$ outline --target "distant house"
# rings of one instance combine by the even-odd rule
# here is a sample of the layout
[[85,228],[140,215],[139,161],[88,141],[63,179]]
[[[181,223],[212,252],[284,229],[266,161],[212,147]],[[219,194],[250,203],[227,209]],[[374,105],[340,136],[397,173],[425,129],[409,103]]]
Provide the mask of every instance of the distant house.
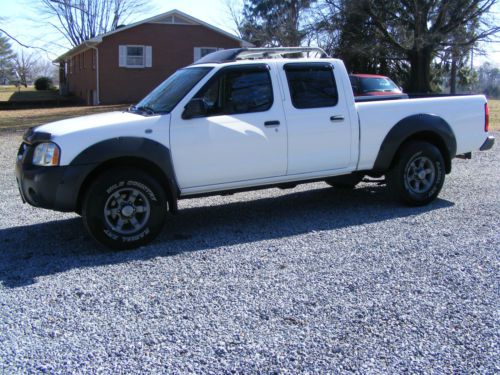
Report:
[[91,39],[70,50],[55,60],[60,65],[60,86],[61,94],[71,94],[81,98],[87,105],[124,103],[135,103],[143,97],[176,70],[192,63],[207,54],[222,49],[244,47],[250,44],[231,34],[177,10],[173,10],[168,12],[115,30]]

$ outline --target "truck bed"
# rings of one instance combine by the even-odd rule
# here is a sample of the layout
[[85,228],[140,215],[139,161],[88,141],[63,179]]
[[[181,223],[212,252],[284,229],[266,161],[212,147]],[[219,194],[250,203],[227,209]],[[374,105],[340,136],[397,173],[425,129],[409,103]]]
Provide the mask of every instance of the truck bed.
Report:
[[485,121],[484,114],[485,98],[481,95],[468,96],[438,97],[416,99],[407,99],[364,102],[354,104],[358,113],[360,124],[360,136],[358,170],[372,170],[381,145],[389,132],[400,120],[409,116],[425,113],[438,116],[445,120],[452,128],[457,142],[457,155],[479,150],[485,139],[484,125]]

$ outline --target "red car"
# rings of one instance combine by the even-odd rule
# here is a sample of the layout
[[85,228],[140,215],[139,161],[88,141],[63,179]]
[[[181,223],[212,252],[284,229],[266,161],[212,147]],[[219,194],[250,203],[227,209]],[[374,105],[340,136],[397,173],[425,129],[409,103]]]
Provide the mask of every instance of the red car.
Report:
[[403,94],[402,89],[395,84],[391,79],[385,76],[369,74],[350,74],[350,79],[353,90],[355,96],[374,96],[395,95],[399,95]]

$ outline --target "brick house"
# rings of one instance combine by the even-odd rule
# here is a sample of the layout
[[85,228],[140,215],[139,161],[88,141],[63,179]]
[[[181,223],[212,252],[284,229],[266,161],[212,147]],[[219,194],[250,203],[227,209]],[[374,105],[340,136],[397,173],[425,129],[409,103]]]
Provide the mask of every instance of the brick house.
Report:
[[61,94],[73,94],[89,105],[123,103],[135,103],[143,97],[176,70],[192,63],[207,54],[220,49],[234,48],[250,46],[250,44],[229,33],[177,10],[174,10],[115,30],[91,39],[70,50],[55,60],[59,65],[60,88]]

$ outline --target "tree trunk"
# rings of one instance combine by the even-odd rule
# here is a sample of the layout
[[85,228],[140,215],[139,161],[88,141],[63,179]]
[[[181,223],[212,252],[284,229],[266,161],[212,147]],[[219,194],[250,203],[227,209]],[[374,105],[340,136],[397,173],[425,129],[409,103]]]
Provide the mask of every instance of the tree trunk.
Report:
[[450,76],[450,92],[451,96],[456,94],[456,86],[457,76],[458,66],[457,68],[458,61],[457,56],[455,52],[453,52],[452,55],[451,67]]
[[408,59],[411,65],[409,81],[407,86],[410,93],[428,93],[432,92],[430,83],[431,79],[430,68],[431,70],[432,53],[432,49],[428,47],[425,48],[411,51],[408,56]]

